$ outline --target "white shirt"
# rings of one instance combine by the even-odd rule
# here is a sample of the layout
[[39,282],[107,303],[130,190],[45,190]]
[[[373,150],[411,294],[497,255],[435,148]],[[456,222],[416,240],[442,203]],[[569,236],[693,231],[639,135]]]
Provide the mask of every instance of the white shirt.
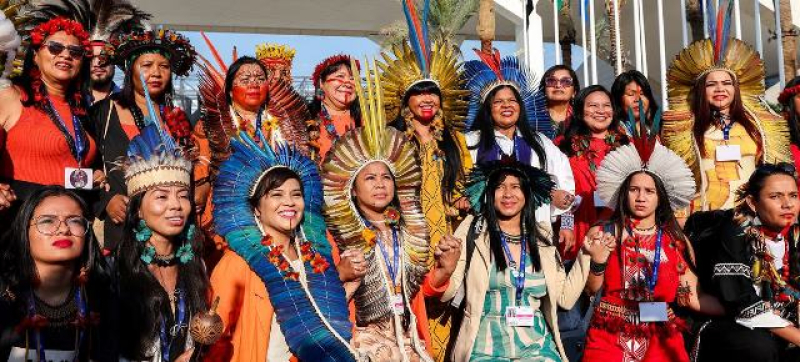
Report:
[[[572,194],[575,194],[575,183],[569,160],[551,140],[537,131],[536,135],[545,151],[546,164],[543,170],[547,172],[556,184],[555,189],[566,191]],[[538,208],[535,213],[536,222],[553,222],[555,217],[567,211],[555,207],[549,204],[545,204]],[[465,140],[469,150],[473,163],[477,163],[478,149],[477,145],[480,141],[480,131],[472,131],[465,134]],[[514,153],[514,140],[495,130],[495,140],[501,151],[509,156]],[[542,168],[536,152],[532,150],[531,155],[531,159],[526,162],[533,167]],[[521,138],[521,134],[517,128],[516,135]],[[518,160],[522,163],[526,160]]]
[[[270,332],[268,349],[267,362],[288,362],[292,356],[287,343],[277,320],[277,315],[273,315]],[[305,286],[307,286],[305,271],[301,254],[300,257],[294,261],[290,261],[291,269],[299,273],[299,281]]]

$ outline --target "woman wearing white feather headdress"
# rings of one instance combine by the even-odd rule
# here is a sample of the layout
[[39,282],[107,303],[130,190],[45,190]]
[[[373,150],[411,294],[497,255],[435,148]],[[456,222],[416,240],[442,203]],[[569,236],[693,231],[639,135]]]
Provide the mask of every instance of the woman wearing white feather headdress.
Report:
[[675,218],[673,210],[686,206],[693,199],[695,188],[692,173],[681,158],[656,141],[661,113],[657,113],[651,129],[641,122],[638,128],[630,113],[628,128],[633,137],[632,144],[621,146],[607,155],[597,173],[598,195],[614,212],[610,221],[589,230],[584,242],[606,242],[610,247],[611,256],[606,263],[591,263],[587,289],[594,294],[602,287],[603,291],[600,303],[596,308],[588,331],[584,361],[689,361],[681,332],[685,324],[667,304],[673,302],[696,311],[720,314],[722,309],[717,300],[699,293],[697,277],[690,265],[694,264],[693,253]]

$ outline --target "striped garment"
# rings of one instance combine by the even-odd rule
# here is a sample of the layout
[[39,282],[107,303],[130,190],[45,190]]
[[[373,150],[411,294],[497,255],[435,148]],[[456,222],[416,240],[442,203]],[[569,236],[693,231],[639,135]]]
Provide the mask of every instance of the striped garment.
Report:
[[507,306],[514,304],[515,290],[512,280],[510,268],[502,272],[498,272],[493,261],[490,267],[489,286],[486,296],[478,332],[470,360],[475,361],[489,361],[498,362],[503,361],[560,362],[561,359],[552,335],[540,310],[541,298],[547,294],[544,273],[534,273],[529,259],[526,266],[526,275],[525,288],[523,292],[522,305],[532,307],[534,311],[534,322],[532,327],[510,327],[506,325],[504,315]]

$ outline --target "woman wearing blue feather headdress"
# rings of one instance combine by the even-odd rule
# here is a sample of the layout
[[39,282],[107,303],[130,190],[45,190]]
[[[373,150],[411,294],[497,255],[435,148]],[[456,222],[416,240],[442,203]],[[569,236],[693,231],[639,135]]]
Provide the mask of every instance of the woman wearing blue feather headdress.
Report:
[[478,165],[471,172],[466,192],[476,213],[475,217],[468,217],[456,232],[455,236],[465,241],[456,269],[442,300],[455,302],[463,312],[450,337],[454,339],[452,361],[560,361],[567,360],[558,329],[557,307],[570,309],[581,294],[589,273],[590,258],[602,261],[609,255],[602,244],[588,244],[580,252],[574,267],[566,274],[551,236],[550,221],[536,222],[535,209],[548,202],[554,183],[546,172],[508,158]]
[[[515,56],[501,59],[499,52],[495,49],[492,54],[476,51],[481,60],[470,61],[465,64],[466,85],[470,92],[469,110],[466,122],[466,140],[472,160],[477,164],[498,160],[505,156],[510,156],[523,163],[536,167],[540,167],[550,174],[556,184],[550,203],[541,205],[537,212],[537,221],[548,221],[570,209],[574,201],[575,184],[568,160],[553,143],[549,138],[554,134],[554,129],[548,114],[543,93],[537,89],[530,74]],[[572,240],[570,230],[566,229],[558,236],[561,242]]]
[[219,303],[218,312],[225,324],[221,339],[209,350],[208,361],[287,361],[296,359],[300,361],[356,361],[355,352],[349,347],[351,332],[345,292],[333,263],[322,217],[322,188],[316,163],[294,148],[280,143],[274,151],[262,137],[259,145],[242,131],[230,143],[232,154],[221,166],[214,189],[214,221],[217,232],[225,238],[229,246],[212,273],[211,284]]

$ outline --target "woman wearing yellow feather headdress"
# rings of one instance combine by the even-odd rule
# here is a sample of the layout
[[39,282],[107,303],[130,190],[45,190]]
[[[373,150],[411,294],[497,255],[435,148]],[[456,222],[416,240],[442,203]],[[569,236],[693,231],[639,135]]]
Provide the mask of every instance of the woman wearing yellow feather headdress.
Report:
[[[447,286],[460,252],[460,243],[449,237],[444,237],[434,253],[430,248],[427,222],[422,212],[418,192],[422,179],[422,172],[414,147],[400,131],[386,127],[380,78],[373,79],[368,63],[366,67],[368,92],[364,93],[359,81],[354,84],[360,104],[363,127],[346,132],[334,144],[322,165],[326,221],[341,253],[341,261],[337,267],[346,289],[355,306],[355,327],[352,343],[358,352],[376,361],[432,361],[426,346],[429,339],[424,302],[424,296],[440,295]],[[350,69],[358,69],[353,62]],[[428,273],[434,263],[434,271]]]
[[[759,98],[764,92],[764,67],[759,55],[746,43],[729,37],[730,22],[732,5],[730,0],[725,9],[721,8],[716,19],[709,19],[709,28],[712,38],[694,42],[681,52],[673,63],[668,73],[670,111],[665,113],[662,137],[664,144],[683,158],[694,173],[699,194],[690,207],[679,215],[685,218],[691,211],[725,209],[734,207],[734,191],[746,181],[757,165],[766,162],[786,161],[789,154],[788,129],[784,120],[770,112]],[[713,14],[711,1],[707,10]]]

